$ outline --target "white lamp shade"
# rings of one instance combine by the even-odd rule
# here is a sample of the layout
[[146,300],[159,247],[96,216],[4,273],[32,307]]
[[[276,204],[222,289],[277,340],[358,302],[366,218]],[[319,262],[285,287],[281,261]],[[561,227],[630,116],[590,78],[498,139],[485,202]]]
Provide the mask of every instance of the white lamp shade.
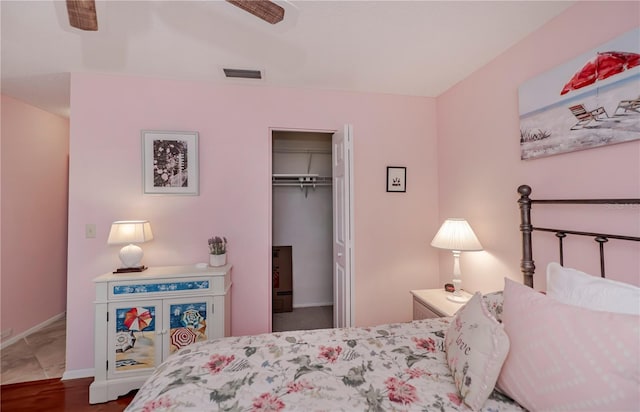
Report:
[[123,264],[123,268],[138,268],[143,271],[139,265],[143,255],[143,250],[133,243],[143,243],[153,239],[153,235],[149,221],[143,220],[138,221],[119,221],[113,222],[111,228],[108,239],[108,245],[125,245],[120,251],[119,256]]
[[153,239],[153,235],[149,221],[143,220],[138,221],[117,221],[112,224],[108,239],[108,244],[111,245],[129,244],[136,243],[143,243]]
[[465,219],[455,218],[447,218],[431,242],[431,246],[442,249],[461,251],[479,251],[483,250],[482,246],[469,224]]

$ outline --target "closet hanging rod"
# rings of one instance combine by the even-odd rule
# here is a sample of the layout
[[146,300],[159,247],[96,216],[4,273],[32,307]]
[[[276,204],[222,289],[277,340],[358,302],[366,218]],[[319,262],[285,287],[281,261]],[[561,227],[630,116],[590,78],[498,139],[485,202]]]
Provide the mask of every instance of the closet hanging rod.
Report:
[[333,177],[329,176],[320,176],[317,174],[274,174],[272,177],[272,182],[275,183],[322,183],[331,182]]
[[318,182],[314,183],[312,182],[292,183],[281,182],[277,183],[274,183],[273,186],[283,187],[287,186],[294,187],[307,187],[326,186],[332,186],[332,182]]
[[316,174],[274,174],[272,180],[272,185],[281,187],[282,186],[298,187],[300,188],[311,187],[315,189],[318,186],[332,186],[332,176],[319,176]]

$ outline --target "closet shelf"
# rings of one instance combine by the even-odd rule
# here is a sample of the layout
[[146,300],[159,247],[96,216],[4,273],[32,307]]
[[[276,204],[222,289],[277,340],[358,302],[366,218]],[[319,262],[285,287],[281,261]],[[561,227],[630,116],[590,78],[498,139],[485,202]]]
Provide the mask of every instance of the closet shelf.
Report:
[[300,187],[311,186],[326,186],[332,184],[332,176],[321,176],[317,174],[272,174],[272,182],[274,186],[296,186]]
[[332,186],[332,176],[320,176],[317,174],[272,174],[272,186],[285,187],[283,186],[298,187],[302,190],[305,190],[305,197],[307,196],[309,187],[315,190],[316,187],[327,186]]
[[293,174],[274,174],[272,175],[273,179],[283,179],[296,178],[296,179],[300,177],[304,178],[309,177],[319,177],[319,174],[314,174],[308,173],[304,174],[300,173],[297,173]]

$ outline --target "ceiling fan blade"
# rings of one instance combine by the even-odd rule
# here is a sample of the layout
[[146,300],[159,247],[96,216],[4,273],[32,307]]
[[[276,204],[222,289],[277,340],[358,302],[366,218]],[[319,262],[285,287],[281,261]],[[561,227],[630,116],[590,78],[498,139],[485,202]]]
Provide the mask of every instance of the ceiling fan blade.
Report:
[[98,29],[97,17],[95,4],[95,0],[66,0],[67,9],[70,25],[81,30],[92,31],[97,31]]
[[228,2],[272,24],[275,24],[283,20],[285,12],[284,8],[271,1],[265,0],[225,0]]

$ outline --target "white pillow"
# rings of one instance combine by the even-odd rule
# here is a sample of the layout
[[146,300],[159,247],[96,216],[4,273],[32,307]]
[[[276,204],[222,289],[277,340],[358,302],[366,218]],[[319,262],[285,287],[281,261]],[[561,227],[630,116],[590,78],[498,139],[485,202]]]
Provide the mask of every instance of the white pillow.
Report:
[[632,285],[595,276],[573,269],[563,267],[557,263],[553,262],[547,266],[547,295],[563,303],[599,311],[640,315],[640,288]]
[[490,314],[485,305],[481,295],[478,291],[457,313],[447,329],[445,337],[445,343],[447,362],[464,403],[474,410],[480,410],[493,390],[503,364],[509,350],[509,339],[504,330],[503,326]]

